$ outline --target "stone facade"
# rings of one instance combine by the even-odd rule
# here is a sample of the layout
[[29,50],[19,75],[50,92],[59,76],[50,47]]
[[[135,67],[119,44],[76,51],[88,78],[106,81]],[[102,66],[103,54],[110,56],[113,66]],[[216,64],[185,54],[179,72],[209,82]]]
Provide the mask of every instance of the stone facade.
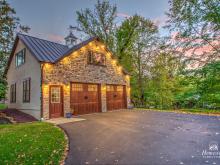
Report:
[[[126,85],[127,97],[127,105],[130,106],[130,80],[128,75],[124,74],[121,67],[118,65],[117,61],[113,59],[111,53],[106,50],[104,45],[98,41],[92,41],[87,45],[76,51],[67,56],[58,62],[54,64],[41,64],[44,65],[43,67],[43,116],[47,120],[49,117],[49,86],[52,85],[58,84],[63,86],[64,96],[64,114],[71,111],[70,106],[70,82],[94,83],[101,84],[101,96],[102,112],[106,112],[107,109],[106,104],[106,84],[111,84]],[[88,51],[94,51],[101,52],[106,55],[106,65],[104,66],[92,65],[88,64],[88,58],[87,60]]]

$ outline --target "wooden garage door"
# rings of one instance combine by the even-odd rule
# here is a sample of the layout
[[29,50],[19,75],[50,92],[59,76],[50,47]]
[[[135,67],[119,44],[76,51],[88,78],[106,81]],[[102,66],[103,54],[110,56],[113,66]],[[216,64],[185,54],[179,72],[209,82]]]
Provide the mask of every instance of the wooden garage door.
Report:
[[125,86],[117,85],[107,85],[106,91],[107,101],[107,110],[114,110],[126,108],[126,104],[125,99],[126,95],[125,94]]
[[100,94],[99,96],[100,90],[100,86],[97,84],[92,84],[76,83],[72,83],[71,86],[71,99],[70,101],[71,107],[74,111],[73,114],[75,115],[86,114],[91,113],[100,112]]

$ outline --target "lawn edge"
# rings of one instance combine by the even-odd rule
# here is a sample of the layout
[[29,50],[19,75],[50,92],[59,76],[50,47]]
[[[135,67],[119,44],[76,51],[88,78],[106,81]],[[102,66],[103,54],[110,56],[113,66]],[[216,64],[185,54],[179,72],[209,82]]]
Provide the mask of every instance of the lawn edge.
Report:
[[65,163],[65,161],[69,152],[69,142],[70,144],[69,140],[68,135],[65,130],[60,127],[59,125],[53,124],[53,125],[59,129],[64,133],[64,138],[65,136],[66,143],[63,154],[62,158],[59,163],[60,165],[64,165]]
[[220,114],[208,113],[202,113],[194,112],[196,113],[190,112],[186,112],[175,110],[171,111],[173,110],[161,110],[151,109],[137,108],[132,109],[135,110],[139,110],[148,111],[163,112],[167,112],[181,114],[186,114],[195,115],[210,116],[220,116]]

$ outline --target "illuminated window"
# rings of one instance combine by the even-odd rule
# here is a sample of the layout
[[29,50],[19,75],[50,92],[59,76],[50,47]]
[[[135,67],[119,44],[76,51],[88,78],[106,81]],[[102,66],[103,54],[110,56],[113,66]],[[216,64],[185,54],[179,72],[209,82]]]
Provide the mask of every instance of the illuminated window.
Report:
[[102,53],[89,51],[88,54],[88,64],[97,65],[101,65],[102,66],[106,65],[106,58],[104,54]]
[[118,92],[122,92],[123,90],[123,86],[117,86],[117,90]]
[[88,85],[88,91],[92,91],[96,92],[98,89],[97,90],[97,85]]
[[60,103],[60,87],[51,87],[51,103]]
[[114,86],[112,86],[108,85],[107,87],[107,91],[110,91],[108,92],[113,91],[114,91]]
[[83,91],[83,85],[81,84],[72,84],[72,91]]

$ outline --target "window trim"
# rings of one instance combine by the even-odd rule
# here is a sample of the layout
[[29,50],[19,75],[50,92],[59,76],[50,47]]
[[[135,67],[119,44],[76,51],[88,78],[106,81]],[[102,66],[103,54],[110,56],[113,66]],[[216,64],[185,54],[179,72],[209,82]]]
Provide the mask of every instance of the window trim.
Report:
[[10,103],[16,103],[16,83],[12,84],[11,83],[10,90]]
[[23,82],[23,103],[30,103],[30,100],[31,96],[30,98],[31,92],[31,78],[26,78],[28,79],[24,79]]
[[[23,65],[26,61],[26,48],[21,49],[23,50],[18,51],[15,55],[15,64],[16,68],[17,68]],[[18,54],[19,56],[21,52],[22,53],[23,52],[22,56],[23,54],[23,61],[19,66],[18,63]]]

